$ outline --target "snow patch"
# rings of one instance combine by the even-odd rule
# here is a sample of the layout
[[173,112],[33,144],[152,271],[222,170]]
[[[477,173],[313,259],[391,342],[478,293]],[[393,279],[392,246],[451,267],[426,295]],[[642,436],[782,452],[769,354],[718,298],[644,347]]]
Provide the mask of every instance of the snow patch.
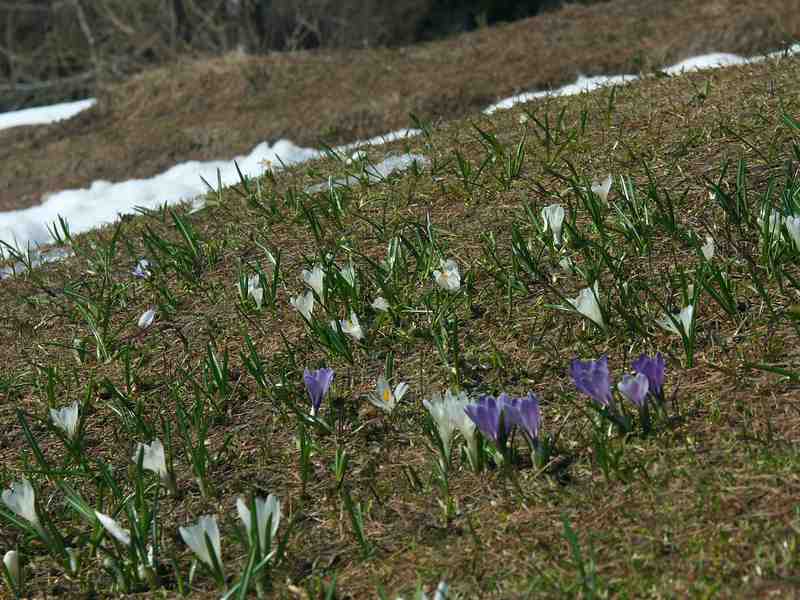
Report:
[[40,107],[19,110],[10,112],[0,113],[0,130],[17,126],[49,124],[70,118],[94,105],[97,101],[93,98],[74,102],[62,103]]

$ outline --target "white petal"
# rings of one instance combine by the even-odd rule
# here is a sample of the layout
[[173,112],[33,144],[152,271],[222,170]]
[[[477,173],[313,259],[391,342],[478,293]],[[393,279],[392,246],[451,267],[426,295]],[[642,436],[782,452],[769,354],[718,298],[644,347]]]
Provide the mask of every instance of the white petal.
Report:
[[220,564],[222,564],[220,535],[215,516],[208,515],[199,517],[197,524],[190,526],[179,528],[180,534],[184,541],[197,556],[202,561],[213,567],[213,562],[209,554],[207,546],[205,542],[205,535],[207,534],[211,542],[212,547]]
[[387,300],[381,296],[377,296],[371,305],[375,309],[381,311],[388,311],[390,306]]
[[149,309],[143,313],[140,317],[138,321],[138,327],[141,329],[145,329],[149,327],[153,323],[156,312],[155,309]]
[[603,202],[607,202],[608,195],[613,181],[612,177],[610,174],[601,182],[594,182],[591,187],[591,191],[599,196],[603,201]]
[[122,544],[127,546],[131,544],[130,531],[121,527],[119,523],[111,517],[98,511],[95,511],[95,515],[105,529],[109,533]]
[[77,429],[78,417],[78,402],[74,401],[71,405],[58,409],[50,409],[51,420],[55,426],[63,430],[68,437],[73,437]]
[[35,507],[35,493],[31,484],[26,478],[20,481],[12,483],[11,487],[3,491],[1,496],[3,501],[11,511],[27,520],[32,524],[38,527],[40,523]]
[[3,562],[10,575],[15,585],[19,586],[20,580],[19,558],[16,550],[9,550],[4,554]]
[[132,459],[135,463],[138,463],[140,452],[144,452],[142,465],[144,469],[149,470],[157,474],[162,478],[166,477],[167,473],[164,448],[162,443],[159,439],[155,439],[151,444],[138,444]]

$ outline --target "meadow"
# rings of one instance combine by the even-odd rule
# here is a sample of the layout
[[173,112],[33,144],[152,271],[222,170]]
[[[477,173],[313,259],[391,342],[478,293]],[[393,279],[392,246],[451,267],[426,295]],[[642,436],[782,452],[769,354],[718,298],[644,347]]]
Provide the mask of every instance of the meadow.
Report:
[[[142,211],[99,230],[73,237],[66,222],[53,224],[53,241],[74,255],[0,282],[0,490],[0,546],[7,589],[17,598],[48,594],[66,597],[491,598],[793,597],[797,592],[800,536],[798,430],[800,291],[800,59],[779,56],[762,62],[677,76],[655,71],[638,82],[569,97],[540,99],[511,109],[435,121],[413,114],[404,125],[421,130],[421,135],[288,168],[266,164],[264,175],[226,188],[211,180],[202,210],[187,205]],[[392,155],[413,157],[404,170],[382,175],[374,167]],[[12,262],[30,261],[26,252],[5,248]]]

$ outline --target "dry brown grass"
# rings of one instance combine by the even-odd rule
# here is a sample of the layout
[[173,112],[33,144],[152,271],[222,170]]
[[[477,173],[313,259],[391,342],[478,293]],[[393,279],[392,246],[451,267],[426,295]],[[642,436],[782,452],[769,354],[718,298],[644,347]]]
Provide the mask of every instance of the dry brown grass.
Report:
[[45,193],[85,186],[98,179],[115,181],[154,175],[180,161],[224,158],[247,152],[258,143],[286,137],[302,145],[348,142],[408,126],[410,112],[426,119],[459,117],[489,105],[495,100],[524,90],[541,89],[571,81],[579,74],[590,75],[648,71],[697,54],[714,51],[749,55],[776,48],[800,37],[800,14],[784,0],[735,0],[653,2],[641,0],[617,0],[592,7],[574,6],[527,20],[414,47],[389,50],[279,54],[263,57],[232,56],[217,60],[178,64],[144,74],[105,92],[98,107],[63,124],[0,131],[0,159],[5,167],[0,187],[0,210],[36,205]]
[[[653,298],[678,303],[677,267],[696,270],[700,259],[683,237],[654,228],[652,250],[642,254],[616,244],[632,286],[655,286],[637,305],[646,332],[632,330],[617,313],[608,334],[595,333],[576,318],[543,306],[559,303],[542,280],[526,277],[527,292],[514,294],[512,308],[493,277],[499,272],[484,256],[479,234],[493,232],[501,258],[510,266],[511,229],[516,223],[533,239],[539,223],[526,225],[522,207],[559,201],[578,210],[581,231],[591,229],[575,195],[560,176],[569,171],[562,159],[548,164],[545,149],[529,129],[523,174],[505,191],[487,170],[472,193],[465,190],[456,171],[454,149],[476,165],[486,157],[472,122],[513,146],[522,138],[521,109],[439,123],[431,136],[406,143],[438,164],[437,173],[405,174],[378,185],[352,187],[341,227],[326,211],[323,195],[303,199],[320,214],[325,231],[322,251],[336,251],[342,238],[366,257],[383,258],[388,237],[430,218],[446,256],[454,256],[465,269],[467,304],[458,310],[465,386],[483,390],[534,390],[542,399],[546,431],[564,426],[558,453],[561,467],[546,475],[520,464],[516,487],[494,470],[477,475],[455,466],[451,486],[462,512],[444,525],[435,485],[415,491],[403,473],[411,465],[427,484],[433,458],[423,442],[421,398],[444,386],[449,374],[436,353],[424,316],[404,313],[395,324],[364,318],[369,333],[353,367],[324,355],[285,300],[301,288],[295,276],[318,247],[287,195],[344,168],[330,160],[281,173],[263,186],[278,199],[281,214],[270,217],[249,206],[231,188],[220,203],[189,218],[203,241],[223,246],[220,257],[190,284],[165,271],[155,277],[177,297],[175,314],[161,313],[154,329],[137,336],[135,320],[146,307],[162,302],[153,285],[129,281],[129,269],[141,253],[145,223],[165,239],[178,239],[173,225],[156,215],[125,221],[121,249],[110,271],[123,290],[114,307],[113,322],[140,364],[129,399],[142,405],[152,427],[174,416],[173,386],[184,401],[192,400],[191,386],[179,384],[187,370],[199,374],[208,341],[230,353],[234,389],[210,432],[210,449],[224,454],[209,472],[217,495],[202,499],[184,458],[177,459],[180,493],[164,514],[167,544],[187,567],[188,551],[170,535],[198,514],[224,514],[223,532],[233,528],[232,506],[238,493],[277,492],[298,520],[285,562],[275,573],[276,597],[301,597],[292,590],[338,574],[339,598],[371,598],[378,586],[407,595],[417,577],[429,585],[444,576],[464,598],[579,597],[578,570],[563,531],[566,514],[597,571],[598,597],[796,597],[800,540],[797,382],[755,369],[750,363],[776,364],[798,370],[797,325],[790,314],[798,289],[767,278],[772,311],[752,286],[745,258],[757,250],[757,233],[731,227],[708,195],[706,176],[716,181],[723,160],[744,158],[750,166],[750,202],[755,212],[769,176],[796,172],[798,135],[781,121],[781,111],[799,115],[800,62],[797,58],[670,78],[653,77],[612,91],[541,101],[522,108],[552,123],[563,108],[567,130],[577,132],[584,113],[587,129],[565,145],[565,157],[582,177],[629,175],[642,195],[647,188],[646,163],[661,195],[671,192],[682,229],[715,235],[719,261],[739,284],[740,314],[731,319],[706,294],[701,304],[695,367],[686,368],[680,342],[651,324],[659,312]],[[18,478],[28,457],[14,411],[44,417],[47,406],[45,367],[56,368],[56,404],[83,398],[89,381],[123,384],[123,361],[74,363],[72,338],[89,334],[63,292],[67,285],[96,294],[101,277],[89,271],[90,242],[107,246],[112,234],[107,228],[77,240],[80,257],[1,284],[0,361],[7,398],[0,408],[0,484]],[[656,350],[668,355],[668,391],[676,391],[680,412],[649,437],[629,437],[620,467],[606,479],[591,445],[591,432],[567,373],[569,359],[609,354],[616,375],[641,351]],[[273,375],[286,371],[292,395],[302,401],[301,368],[326,362],[337,369],[337,402],[344,416],[340,434],[319,438],[308,498],[302,499],[292,415],[257,388],[238,357],[248,331]],[[256,315],[239,310],[233,285],[240,265],[261,255],[255,241],[283,250],[283,281],[276,306]],[[125,480],[134,439],[120,427],[100,384],[88,398],[88,454],[115,464],[120,481]],[[365,528],[376,554],[363,561],[331,479],[330,467],[337,444],[345,446],[353,461],[347,483],[368,509]],[[388,428],[364,397],[382,368],[386,352],[395,351],[398,374],[413,390]],[[87,589],[62,577],[36,544],[29,544],[32,589],[80,597]],[[181,83],[162,79],[164,88],[145,108],[168,122]],[[243,550],[226,535],[223,550],[229,574],[242,567]],[[484,32],[448,43],[467,57],[493,35]],[[545,261],[559,288],[570,295],[584,284]],[[58,461],[60,446],[43,425],[33,427],[47,455]],[[229,72],[224,63],[212,63],[195,82],[197,90]],[[742,16],[725,2],[702,7],[715,19]],[[402,291],[415,308],[429,284],[410,281]],[[200,576],[192,597],[216,597],[210,578]],[[424,55],[444,61],[433,45],[405,51],[410,62]],[[365,262],[359,260],[367,302],[376,291]],[[280,57],[288,75],[295,60],[320,61],[321,56]],[[0,548],[18,542],[17,532],[0,530]],[[186,123],[196,109],[188,105],[172,119]],[[368,150],[376,160],[404,144]],[[603,272],[601,289],[612,298],[610,274]],[[538,21],[503,28],[507,35]],[[398,114],[381,129],[403,125]],[[797,264],[788,263],[785,272],[798,278]],[[52,491],[52,484],[40,476],[39,489]],[[684,16],[679,36],[695,22]],[[320,89],[331,83],[320,67]],[[80,529],[62,510],[64,525]],[[473,68],[474,82],[490,77]],[[60,509],[62,499],[56,493],[49,504]],[[88,576],[107,581],[91,566]],[[114,116],[87,115],[86,122]],[[735,187],[730,173],[722,187]],[[378,232],[364,217],[386,228]]]

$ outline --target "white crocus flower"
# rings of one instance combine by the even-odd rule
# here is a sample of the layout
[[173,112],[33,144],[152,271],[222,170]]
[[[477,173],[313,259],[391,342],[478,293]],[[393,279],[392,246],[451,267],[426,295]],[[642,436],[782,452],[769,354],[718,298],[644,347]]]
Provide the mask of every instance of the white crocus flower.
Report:
[[140,317],[138,321],[138,327],[141,329],[145,329],[151,326],[154,320],[156,313],[155,309],[149,309],[143,313]]
[[657,324],[666,330],[677,335],[681,335],[680,328],[676,325],[675,321],[681,324],[686,335],[689,335],[690,330],[694,314],[694,306],[690,304],[684,308],[677,315],[666,315],[662,318],[657,320]]
[[314,306],[314,296],[313,292],[309,290],[303,295],[299,295],[290,299],[290,303],[297,311],[301,313],[306,320],[310,321]]
[[382,374],[378,379],[376,386],[376,392],[369,395],[369,400],[372,404],[390,414],[408,390],[408,386],[405,382],[398,383],[393,392],[385,377]]
[[[351,311],[349,319],[344,319],[339,322],[343,333],[348,334],[356,340],[361,340],[364,336],[364,334],[356,314]],[[332,322],[332,328],[336,329],[335,322]]]
[[605,326],[601,310],[599,304],[599,286],[596,280],[592,288],[586,288],[582,289],[577,297],[568,301],[577,312],[588,318],[602,328],[606,327]]
[[[278,529],[281,516],[281,508],[279,499],[274,494],[269,494],[266,499],[259,497],[255,497],[256,513],[256,520],[258,532],[258,536],[261,550],[266,550],[267,544],[267,526],[270,522],[270,540],[274,540]],[[244,524],[248,534],[249,539],[251,535],[251,512],[243,496],[237,499],[237,510],[240,518]]]
[[447,259],[440,262],[441,270],[434,270],[433,275],[434,279],[439,287],[447,291],[454,292],[460,290],[460,275],[457,263],[452,259]]
[[473,465],[477,464],[478,456],[478,449],[477,445],[478,439],[476,435],[476,425],[468,415],[465,410],[466,406],[472,402],[465,391],[455,394],[448,389],[445,393],[444,400],[446,411],[450,420],[459,432],[466,443],[470,454],[470,459]]
[[3,563],[5,566],[12,581],[12,585],[15,587],[19,587],[20,579],[20,569],[18,552],[14,550],[8,550],[3,557]]
[[439,392],[435,392],[431,397],[430,401],[426,399],[423,400],[423,404],[431,416],[433,420],[445,451],[446,456],[450,457],[450,444],[452,436],[455,430],[455,424],[452,419],[446,403]]
[[347,282],[350,287],[355,287],[356,279],[356,273],[355,269],[352,264],[340,269],[340,273],[343,279]]
[[252,297],[257,307],[260,311],[263,302],[264,290],[260,283],[260,278],[258,275],[254,275],[248,278],[248,287],[247,291],[248,297]]
[[162,443],[159,439],[155,439],[151,444],[137,444],[136,450],[132,458],[133,461],[138,464],[140,453],[143,453],[142,462],[142,468],[153,472],[157,474],[163,479],[167,477],[167,470],[164,447]]
[[70,439],[74,436],[77,429],[79,408],[78,402],[74,401],[71,405],[58,409],[50,409],[50,415],[52,423],[66,434]]
[[384,312],[388,311],[390,306],[387,300],[381,296],[377,296],[370,306],[376,310],[382,311]]
[[200,517],[195,525],[183,527],[179,527],[179,532],[183,540],[202,562],[213,568],[214,564],[204,537],[207,535],[211,543],[212,548],[221,567],[222,564],[221,547],[220,535],[217,523],[216,516],[208,515]]
[[35,506],[35,493],[33,487],[27,479],[23,479],[20,481],[12,483],[11,487],[3,491],[1,496],[4,503],[11,511],[30,522],[37,530],[41,531],[41,524]]
[[558,204],[553,204],[543,208],[541,214],[544,224],[543,231],[547,231],[548,228],[552,230],[555,244],[560,246],[562,242],[562,227],[565,215],[564,208]]
[[715,244],[714,239],[710,236],[706,236],[706,242],[701,248],[702,253],[704,257],[709,262],[713,257],[715,253]]
[[121,527],[119,523],[111,517],[98,511],[95,511],[95,515],[106,531],[111,534],[114,538],[125,546],[129,546],[131,543],[130,531]]
[[315,265],[311,271],[303,269],[301,274],[305,284],[312,288],[321,300],[323,297],[323,288],[324,290],[323,282],[325,275],[325,273],[321,265]]
[[613,179],[612,180],[612,175],[609,174],[602,182],[593,182],[591,187],[591,191],[596,194],[601,198],[604,203],[607,203],[608,196],[609,194]]
[[800,251],[800,216],[785,217],[784,223],[791,238],[794,243],[797,250]]
[[456,395],[447,389],[443,398],[440,393],[434,393],[429,401],[423,399],[423,404],[432,417],[444,447],[446,455],[450,457],[452,436],[457,428],[468,444],[472,453],[476,441],[475,432],[475,426],[464,410],[469,401],[465,392]]

